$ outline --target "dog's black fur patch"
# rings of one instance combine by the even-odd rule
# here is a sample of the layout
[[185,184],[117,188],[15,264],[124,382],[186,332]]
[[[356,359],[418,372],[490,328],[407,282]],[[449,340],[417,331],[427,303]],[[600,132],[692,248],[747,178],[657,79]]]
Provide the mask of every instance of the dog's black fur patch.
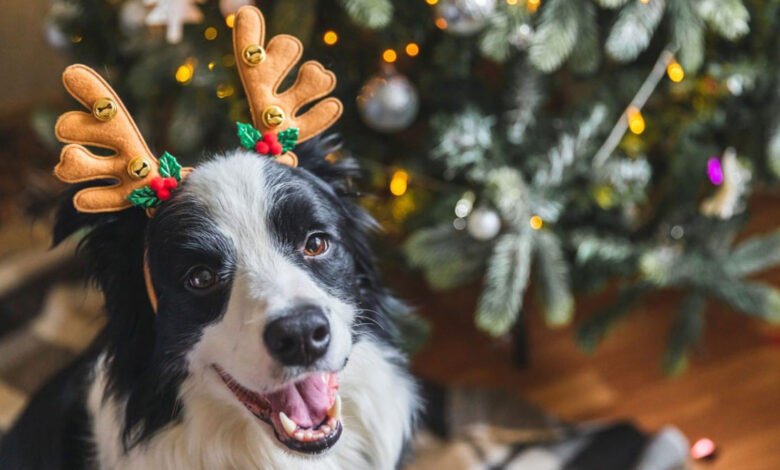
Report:
[[[151,439],[162,427],[179,418],[178,390],[187,373],[183,357],[199,337],[203,327],[221,317],[228,297],[234,257],[230,243],[213,230],[204,208],[176,193],[150,220],[143,211],[135,209],[105,214],[81,214],[74,210],[71,197],[84,185],[71,189],[58,212],[54,233],[54,245],[77,232],[85,232],[78,251],[92,278],[105,295],[107,323],[87,352],[44,386],[0,445],[0,469],[88,469],[89,456],[94,455],[85,403],[92,368],[100,353],[105,353],[109,360],[107,396],[127,399],[123,433],[125,450]],[[309,266],[314,275],[335,293],[354,302],[359,308],[355,331],[395,346],[398,339],[392,315],[406,310],[381,284],[367,236],[377,225],[354,201],[351,180],[360,173],[354,162],[347,159],[332,165],[323,158],[334,149],[331,139],[313,139],[295,148],[301,164],[298,170],[280,166],[271,171],[272,177],[291,182],[289,187],[298,189],[273,212],[272,223],[281,244],[288,237],[300,237],[300,228],[312,223],[330,224],[341,236],[337,245],[342,260],[331,266]],[[187,268],[195,263],[206,263],[218,270],[222,287],[202,297],[186,290],[183,281]],[[159,302],[158,313],[153,312],[144,283],[143,262],[146,252]],[[317,220],[300,220],[309,216]]]

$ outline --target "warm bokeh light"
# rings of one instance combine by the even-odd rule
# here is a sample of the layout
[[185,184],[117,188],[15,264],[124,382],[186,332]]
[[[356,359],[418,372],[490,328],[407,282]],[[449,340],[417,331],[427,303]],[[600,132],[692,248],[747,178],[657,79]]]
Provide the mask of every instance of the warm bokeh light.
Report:
[[235,21],[235,14],[229,14],[229,15],[225,17],[225,20],[226,24],[229,28],[233,28]]
[[543,226],[543,220],[540,216],[536,215],[535,215],[531,217],[529,222],[532,229],[537,230],[541,229]]
[[684,70],[678,62],[673,60],[667,67],[667,74],[670,79],[674,82],[679,82],[683,80],[684,76]]
[[383,52],[382,56],[383,60],[388,63],[392,63],[396,61],[397,59],[397,53],[392,49],[387,49]]
[[426,0],[426,2],[430,5],[436,5],[438,2],[438,0]]
[[534,13],[538,10],[539,6],[540,6],[541,0],[527,0],[526,5],[527,8],[529,12]]
[[215,62],[211,61],[212,62],[209,62],[207,66],[209,70],[213,70],[215,67]]
[[323,41],[325,44],[330,46],[336,44],[338,40],[338,35],[335,31],[331,30],[324,32],[323,39]]
[[649,0],[639,0],[639,2],[645,4],[649,3]]
[[403,170],[396,170],[391,179],[389,187],[391,193],[396,196],[401,196],[406,193],[408,182],[408,173]]
[[517,5],[518,1],[519,0],[506,0],[506,3],[509,5]]
[[690,456],[695,460],[700,460],[712,457],[715,454],[716,448],[714,441],[708,438],[700,438],[693,444],[690,450]]
[[194,66],[189,62],[179,66],[176,71],[175,76],[176,81],[183,84],[186,84],[190,82],[193,76],[194,72]]
[[218,30],[214,27],[209,27],[204,30],[204,35],[205,39],[210,40],[210,41],[216,39],[218,35]]
[[218,84],[216,90],[216,94],[218,98],[223,99],[233,95],[235,90],[231,84]]
[[435,23],[436,27],[443,30],[447,28],[448,24],[446,20],[446,19],[440,17],[435,20]]
[[412,42],[411,42],[406,45],[405,50],[406,54],[411,57],[417,56],[419,53],[419,47],[416,43]]
[[638,135],[643,133],[646,126],[645,121],[642,115],[640,110],[634,107],[630,107],[627,112],[628,125],[631,132]]

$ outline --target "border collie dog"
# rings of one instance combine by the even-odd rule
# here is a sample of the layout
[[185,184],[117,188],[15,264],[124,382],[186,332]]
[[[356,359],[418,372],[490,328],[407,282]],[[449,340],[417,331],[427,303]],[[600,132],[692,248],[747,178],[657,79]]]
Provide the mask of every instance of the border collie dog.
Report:
[[[375,223],[352,200],[347,182],[358,170],[350,161],[326,163],[327,141],[314,139],[296,148],[301,165],[294,169],[248,152],[236,151],[199,165],[151,219],[139,209],[99,214],[77,213],[69,200],[59,212],[55,232],[55,244],[78,231],[85,234],[79,250],[92,276],[105,294],[107,325],[87,352],[43,386],[2,443],[0,469],[17,469],[209,469],[390,469],[397,466],[412,429],[418,403],[415,384],[406,372],[404,357],[399,353],[393,315],[404,307],[381,286],[366,236]],[[144,273],[145,256],[157,301],[156,313],[147,294]]]

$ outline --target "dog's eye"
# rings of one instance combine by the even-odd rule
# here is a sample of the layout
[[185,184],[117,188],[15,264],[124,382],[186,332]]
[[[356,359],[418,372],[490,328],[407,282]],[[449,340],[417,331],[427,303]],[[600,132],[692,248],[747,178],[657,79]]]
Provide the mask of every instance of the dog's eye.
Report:
[[329,246],[329,242],[327,236],[321,233],[316,233],[309,236],[304,246],[304,253],[306,256],[313,257],[321,255],[326,252]]
[[205,266],[198,266],[192,269],[191,269],[188,275],[187,282],[188,286],[194,289],[200,290],[207,289],[214,286],[217,282],[218,278],[217,274],[212,270]]

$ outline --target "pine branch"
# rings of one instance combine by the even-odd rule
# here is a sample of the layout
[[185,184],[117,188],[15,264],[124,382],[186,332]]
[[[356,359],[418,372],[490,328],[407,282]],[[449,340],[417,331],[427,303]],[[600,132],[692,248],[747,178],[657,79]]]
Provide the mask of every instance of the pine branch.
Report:
[[520,145],[525,139],[527,129],[535,122],[537,110],[544,100],[543,82],[540,72],[526,61],[522,61],[514,68],[512,76],[514,85],[511,86],[509,94],[510,109],[506,112],[505,117],[507,124],[507,138],[512,144]]
[[586,320],[578,329],[576,334],[578,343],[582,349],[588,352],[592,352],[604,338],[613,327],[629,313],[633,307],[649,289],[649,284],[641,283],[629,287],[623,288],[619,294],[617,300],[611,305]]
[[389,0],[340,0],[340,2],[349,15],[357,24],[372,29],[379,29],[388,25],[392,19],[393,13],[393,3]]
[[543,72],[551,72],[558,68],[569,56],[573,50],[578,38],[581,20],[583,13],[583,2],[568,0],[548,0],[544,4],[540,19],[540,23],[532,40],[529,52],[529,59],[531,63]]
[[527,9],[523,8],[508,7],[504,4],[499,11],[491,17],[489,25],[484,30],[481,36],[479,45],[482,55],[501,64],[509,58],[513,50],[517,45],[516,35],[520,27],[524,25],[528,28],[528,14]]
[[427,282],[433,289],[448,289],[464,284],[477,278],[484,265],[484,260],[487,254],[487,246],[472,239],[453,229],[449,222],[436,227],[421,230],[412,234],[404,244],[403,249],[410,266],[422,269]]
[[741,0],[701,0],[696,4],[699,15],[720,35],[729,40],[734,40],[743,36],[748,33],[750,29],[748,23],[750,19],[749,13]]
[[580,27],[577,41],[568,63],[571,68],[575,73],[584,74],[589,74],[593,73],[597,70],[601,60],[601,47],[599,41],[598,27],[596,15],[596,6],[591,2],[583,2],[582,9],[582,16],[580,20]]
[[780,230],[766,235],[753,237],[741,243],[733,250],[725,264],[725,269],[730,276],[737,277],[743,277],[751,275],[780,264]]
[[517,169],[509,167],[501,167],[487,172],[485,187],[485,194],[498,210],[504,220],[518,229],[525,229],[528,225],[530,205],[530,198],[528,188],[522,175]]
[[618,61],[625,62],[633,60],[646,49],[663,15],[665,4],[665,0],[648,0],[647,4],[634,0],[621,10],[617,20],[613,26],[606,41],[605,48],[609,56]]
[[506,334],[515,322],[522,306],[523,296],[526,289],[529,275],[532,243],[530,234],[526,230],[518,233],[510,233],[501,236],[495,246],[494,251],[489,260],[482,293],[479,298],[476,316],[476,323],[479,328],[494,336]]
[[559,239],[552,233],[548,231],[541,231],[536,233],[536,239],[534,245],[534,260],[535,280],[538,285],[544,305],[544,315],[548,325],[553,326],[561,326],[571,323],[574,311],[574,299],[571,291],[569,270],[567,261],[564,256]]
[[704,314],[706,304],[705,299],[702,295],[693,293],[686,296],[681,304],[671,330],[663,362],[663,369],[666,374],[673,375],[680,375],[687,368],[687,353],[690,346],[700,340],[704,328],[705,320]]
[[672,44],[678,51],[677,56],[685,71],[693,74],[698,70],[704,61],[705,41],[705,30],[703,22],[695,10],[693,3],[689,0],[669,0]]
[[615,9],[621,7],[626,4],[629,0],[598,0],[599,5],[604,8],[609,9]]
[[756,316],[773,323],[780,323],[780,290],[770,286],[754,282],[728,278],[723,276],[709,282],[707,288],[708,293],[714,297],[719,299],[741,312]]

